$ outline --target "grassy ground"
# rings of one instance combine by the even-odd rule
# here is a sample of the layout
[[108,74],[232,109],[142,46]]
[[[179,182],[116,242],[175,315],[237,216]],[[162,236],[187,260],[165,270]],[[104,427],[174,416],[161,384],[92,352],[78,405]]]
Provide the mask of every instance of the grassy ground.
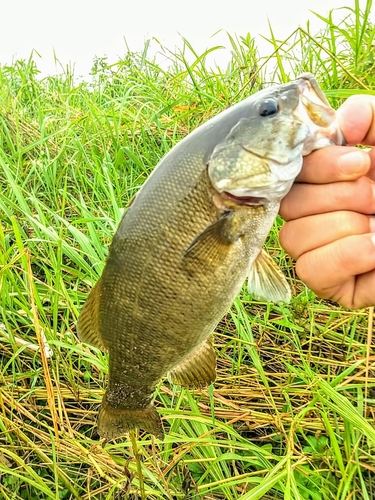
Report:
[[214,334],[218,357],[218,380],[210,389],[190,392],[161,382],[154,401],[168,431],[163,442],[141,433],[136,451],[125,438],[102,447],[95,430],[96,415],[105,384],[107,358],[100,352],[78,342],[75,323],[87,293],[100,275],[111,238],[126,205],[163,155],[179,140],[205,120],[272,81],[288,81],[304,70],[313,72],[335,106],[351,93],[374,93],[374,28],[366,19],[372,3],[367,1],[360,12],[358,3],[346,8],[347,18],[338,24],[334,15],[322,20],[323,31],[314,35],[300,28],[283,42],[270,35],[270,51],[279,48],[268,60],[259,60],[250,36],[232,39],[233,57],[226,70],[210,69],[205,63],[207,54],[197,54],[186,40],[180,52],[168,53],[170,68],[161,67],[144,53],[128,55],[112,67],[103,59],[95,61],[92,83],[75,84],[72,74],[40,79],[32,58],[0,69],[0,350],[0,499],[141,499],[139,476],[134,455],[138,455],[148,499],[341,499],[375,499],[375,360],[372,309],[351,312],[316,298],[296,277],[291,260],[277,244],[278,220],[266,246],[293,285],[294,296],[290,306],[253,302],[244,290]]

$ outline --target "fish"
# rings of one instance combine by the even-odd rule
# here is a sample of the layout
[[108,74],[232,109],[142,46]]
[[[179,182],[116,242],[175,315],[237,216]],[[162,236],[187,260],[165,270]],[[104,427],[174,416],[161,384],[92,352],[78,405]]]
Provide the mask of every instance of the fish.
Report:
[[216,357],[210,335],[230,307],[247,279],[249,292],[257,299],[287,303],[291,297],[290,288],[282,272],[262,247],[279,210],[280,201],[288,192],[302,167],[303,157],[316,149],[335,144],[344,144],[344,139],[336,119],[336,114],[312,74],[304,73],[294,81],[265,88],[218,114],[185,137],[160,161],[125,212],[111,243],[103,272],[87,298],[78,320],[77,329],[80,340],[109,353],[108,385],[99,408],[97,433],[106,441],[118,438],[138,427],[162,439],[164,435],[163,425],[153,402],[155,389],[165,375],[172,384],[195,389],[214,383],[216,375]]

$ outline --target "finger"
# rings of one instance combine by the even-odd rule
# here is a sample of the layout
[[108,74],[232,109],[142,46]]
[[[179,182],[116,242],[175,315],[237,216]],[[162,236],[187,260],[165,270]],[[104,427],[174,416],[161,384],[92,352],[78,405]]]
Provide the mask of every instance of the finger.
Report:
[[[348,307],[365,307],[359,304],[359,298],[366,296],[370,301],[364,305],[375,305],[375,282],[370,283],[366,276],[362,277],[369,286],[369,293],[362,289],[359,297],[355,297],[356,288],[360,283],[360,275],[373,274],[375,267],[375,234],[366,234],[347,237],[306,253],[297,260],[296,267],[297,274],[306,284],[320,296],[324,298],[334,298]],[[358,254],[360,248],[360,258]]]
[[373,180],[375,180],[375,148],[370,149],[372,150],[367,151],[368,154],[371,162],[371,165],[369,170],[366,175]]
[[333,242],[351,235],[357,235],[375,232],[375,217],[369,217],[356,212],[338,211],[339,212],[328,213],[296,219],[284,224],[280,231],[279,236],[280,242],[283,247],[293,258],[297,259],[303,254]]
[[314,290],[321,298],[333,300],[350,309],[358,309],[375,305],[375,269],[366,273],[354,276],[340,285],[327,288],[323,290],[318,289]]
[[336,291],[333,299],[337,301],[347,308],[356,309],[375,305],[375,270],[362,274],[353,278],[354,282],[354,287],[348,293],[347,289],[350,283],[342,286]]
[[375,96],[363,95],[353,95],[347,99],[337,111],[337,118],[341,129],[348,144],[354,145],[359,144],[372,146],[375,145]]
[[343,210],[359,212],[365,214],[375,214],[375,183],[370,179],[366,177],[362,177],[354,181],[340,182],[317,185],[298,183],[294,184],[290,193],[282,200],[280,210],[280,215],[286,220],[294,219],[311,215],[331,212]]
[[353,147],[331,146],[317,150],[304,158],[303,169],[297,178],[297,182],[322,183],[327,183],[341,181],[354,180],[368,173],[371,163],[368,152]]

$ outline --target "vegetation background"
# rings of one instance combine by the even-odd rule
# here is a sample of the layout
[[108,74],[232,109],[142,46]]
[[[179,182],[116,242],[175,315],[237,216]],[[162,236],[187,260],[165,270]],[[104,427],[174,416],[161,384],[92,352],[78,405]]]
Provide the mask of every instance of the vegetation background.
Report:
[[77,341],[75,324],[84,300],[103,269],[108,246],[125,207],[163,155],[202,122],[268,84],[286,82],[305,70],[314,73],[335,108],[352,93],[375,94],[375,29],[368,18],[373,2],[369,0],[362,11],[357,0],[345,8],[346,18],[336,23],[335,12],[323,19],[321,32],[298,28],[285,40],[275,40],[270,26],[270,57],[260,59],[251,36],[228,36],[232,46],[232,59],[225,70],[206,66],[206,56],[217,47],[199,55],[186,39],[180,50],[172,52],[162,47],[168,68],[148,56],[149,43],[141,53],[128,53],[113,66],[103,59],[95,60],[90,81],[77,83],[69,71],[60,76],[40,78],[33,57],[0,68],[0,350],[0,500],[35,499],[227,499],[370,500],[375,498],[375,358],[373,332],[373,310],[348,311],[316,297],[295,275],[292,261],[279,246],[277,235],[281,220],[277,221],[266,246],[287,276],[295,293],[290,306],[254,302],[244,290],[215,332],[219,373],[216,384],[203,391],[189,391],[161,382],[154,401],[168,431],[163,442],[140,432],[136,450],[126,438],[101,446],[94,427],[108,367],[106,355]]

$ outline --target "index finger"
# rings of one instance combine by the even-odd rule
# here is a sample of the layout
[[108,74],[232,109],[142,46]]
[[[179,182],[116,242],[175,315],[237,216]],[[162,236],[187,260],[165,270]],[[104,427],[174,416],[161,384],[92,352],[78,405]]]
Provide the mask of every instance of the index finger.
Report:
[[297,178],[297,182],[303,182],[315,184],[324,184],[342,181],[353,181],[365,175],[369,172],[371,165],[371,158],[368,152],[354,147],[340,146],[330,146],[318,150],[305,157],[302,170]]

